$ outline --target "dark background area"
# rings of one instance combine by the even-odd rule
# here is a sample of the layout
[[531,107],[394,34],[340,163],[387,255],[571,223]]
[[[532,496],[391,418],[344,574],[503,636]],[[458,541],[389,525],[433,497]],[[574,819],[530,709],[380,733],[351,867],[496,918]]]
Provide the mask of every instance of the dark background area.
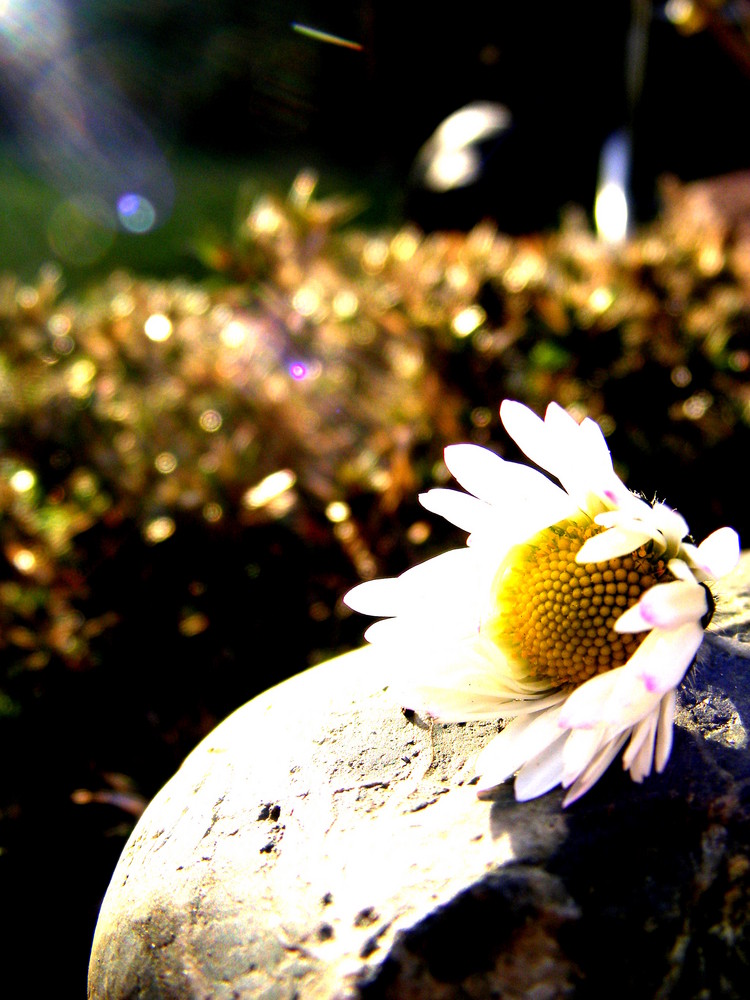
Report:
[[[300,167],[316,167],[324,189],[366,194],[365,226],[413,218],[426,229],[467,228],[487,214],[507,231],[528,232],[556,226],[562,208],[572,201],[591,213],[602,143],[617,128],[632,128],[634,205],[639,219],[650,219],[658,208],[657,181],[666,172],[687,180],[748,168],[750,76],[714,31],[681,34],[663,15],[663,5],[614,2],[463,3],[445,13],[431,4],[359,3],[124,0],[70,3],[11,0],[0,22],[0,269],[30,276],[53,253],[48,226],[58,204],[76,192],[87,150],[71,151],[61,140],[86,133],[70,105],[64,128],[29,103],[60,60],[72,59],[78,75],[103,102],[103,135],[137,137],[146,173],[163,199],[159,226],[144,236],[114,230],[105,250],[86,262],[70,255],[61,262],[70,287],[83,286],[122,264],[146,274],[206,276],[194,250],[195,237],[211,230],[230,232],[242,184],[285,187]],[[87,958],[98,906],[137,810],[167,780],[190,749],[214,724],[257,692],[319,658],[360,644],[362,622],[333,616],[317,621],[306,613],[318,590],[343,592],[357,581],[352,565],[316,548],[316,530],[300,533],[280,523],[207,537],[198,526],[154,548],[126,526],[81,542],[89,553],[104,553],[89,583],[88,618],[115,604],[127,610],[128,629],[115,629],[98,644],[101,669],[73,675],[60,664],[15,681],[24,712],[0,718],[4,764],[0,876],[8,927],[1,937],[7,995],[75,997],[84,995]],[[477,100],[500,102],[510,109],[515,125],[488,149],[482,178],[468,189],[439,196],[412,186],[410,171],[418,150],[448,113]],[[649,13],[646,62],[629,64],[628,38],[639,10]],[[190,602],[213,623],[203,636],[178,635],[176,624]],[[360,43],[358,51],[305,37],[291,29],[296,22]],[[114,775],[109,800],[84,803],[70,798],[76,789],[96,788],[102,774]],[[642,85],[632,101],[625,81],[640,67]],[[126,172],[128,143],[112,159]],[[107,559],[114,553],[119,560],[116,582]],[[201,584],[188,595],[184,580]]]

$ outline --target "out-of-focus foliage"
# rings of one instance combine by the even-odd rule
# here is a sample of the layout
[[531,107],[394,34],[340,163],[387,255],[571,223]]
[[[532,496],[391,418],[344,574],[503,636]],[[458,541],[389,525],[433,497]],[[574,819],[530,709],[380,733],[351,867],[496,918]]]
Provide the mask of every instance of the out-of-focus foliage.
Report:
[[[0,288],[0,538],[4,560],[0,582],[0,645],[8,674],[45,668],[54,657],[76,670],[95,662],[98,638],[124,615],[117,603],[89,602],[92,561],[117,558],[126,526],[139,531],[145,552],[197,524],[208,538],[281,520],[304,541],[343,550],[352,574],[331,578],[331,592],[316,595],[313,619],[342,614],[336,589],[359,578],[404,568],[412,547],[427,544],[434,528],[415,512],[414,494],[446,473],[439,460],[445,443],[468,438],[505,450],[497,422],[497,403],[510,395],[540,410],[552,399],[601,423],[631,487],[658,492],[681,509],[700,533],[725,520],[744,531],[744,505],[736,494],[736,466],[747,440],[750,345],[750,244],[719,210],[708,188],[676,189],[661,219],[618,248],[601,243],[574,212],[555,233],[511,239],[486,223],[468,233],[364,232],[351,223],[357,205],[345,199],[315,200],[315,178],[303,173],[285,198],[265,193],[250,204],[233,239],[204,245],[201,254],[215,276],[202,283],[156,282],[118,272],[86,294],[64,298],[60,273],[47,267],[32,286],[5,277]],[[185,613],[181,634],[198,634],[210,624],[201,613]],[[7,693],[0,708],[15,710]]]

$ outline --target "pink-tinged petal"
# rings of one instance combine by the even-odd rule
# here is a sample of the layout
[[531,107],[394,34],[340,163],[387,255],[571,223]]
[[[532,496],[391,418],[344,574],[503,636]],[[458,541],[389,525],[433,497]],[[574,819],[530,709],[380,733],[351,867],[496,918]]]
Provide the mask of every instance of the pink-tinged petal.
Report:
[[699,623],[689,622],[672,629],[654,628],[645,638],[623,669],[631,676],[640,680],[650,694],[660,696],[679,684],[692,661],[702,641],[704,631]]
[[453,490],[436,488],[419,495],[419,501],[424,508],[444,518],[467,532],[473,532],[487,529],[495,515],[491,505],[467,493],[463,493]]
[[563,749],[566,739],[566,734],[561,734],[554,742],[550,744],[540,753],[525,763],[518,772],[514,784],[514,793],[517,801],[527,801],[542,795],[546,793],[561,783],[563,766]]
[[723,527],[712,533],[697,547],[696,560],[697,566],[711,577],[717,579],[725,575],[734,569],[739,559],[740,549],[739,537],[735,531],[728,527]]
[[590,789],[607,769],[627,738],[626,732],[613,739],[598,753],[596,757],[574,783],[563,801],[563,806],[566,807],[576,801]]
[[619,633],[635,633],[649,630],[653,628],[653,623],[642,615],[642,606],[640,601],[624,612],[617,620],[614,627],[615,631]]
[[587,540],[576,554],[576,563],[594,563],[605,562],[629,554],[650,540],[652,536],[646,531],[627,530],[617,527],[613,527],[595,535]]
[[659,695],[651,692],[639,677],[630,672],[627,665],[596,676],[585,682],[570,695],[561,714],[561,725],[576,730],[594,730],[601,726],[607,726],[612,735],[636,724],[659,703]]
[[620,616],[615,625],[616,632],[638,632],[656,627],[668,629],[674,629],[688,622],[699,622],[707,612],[708,608],[704,589],[696,583],[679,580],[655,585],[645,592],[639,601]]
[[479,755],[476,765],[476,773],[481,777],[477,788],[478,792],[486,791],[498,785],[516,772],[531,758],[537,755],[561,737],[558,725],[559,706],[531,715],[513,719],[502,731]]
[[659,713],[655,752],[655,764],[658,774],[663,771],[668,761],[671,751],[673,739],[673,725],[676,703],[676,690],[670,690],[661,700]]

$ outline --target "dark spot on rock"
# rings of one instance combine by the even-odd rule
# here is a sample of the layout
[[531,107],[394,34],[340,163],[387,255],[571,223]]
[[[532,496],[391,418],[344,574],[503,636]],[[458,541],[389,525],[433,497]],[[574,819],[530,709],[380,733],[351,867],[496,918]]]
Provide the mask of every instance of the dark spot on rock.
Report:
[[333,896],[331,892],[326,892],[323,896],[321,900],[322,905],[326,906],[332,904],[333,900]]
[[359,952],[359,957],[365,959],[375,952],[379,947],[377,935],[373,935],[366,940]]
[[273,841],[270,841],[260,849],[260,853],[269,853],[274,850],[276,845]]
[[334,930],[331,924],[324,923],[319,926],[317,933],[317,938],[321,941],[331,940],[334,936]]
[[257,820],[260,821],[270,820],[275,823],[280,818],[280,807],[278,804],[266,803],[262,805]]
[[357,927],[369,926],[376,922],[378,918],[378,914],[373,907],[367,907],[358,912],[354,920],[354,926]]

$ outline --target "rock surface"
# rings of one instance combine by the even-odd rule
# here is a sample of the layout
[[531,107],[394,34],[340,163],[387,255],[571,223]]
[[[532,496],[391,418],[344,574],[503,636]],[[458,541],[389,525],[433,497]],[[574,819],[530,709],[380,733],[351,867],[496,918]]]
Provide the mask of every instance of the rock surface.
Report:
[[90,965],[89,1000],[250,1000],[451,1000],[589,998],[745,998],[750,976],[750,556],[746,554],[723,590],[712,632],[682,690],[672,755],[665,773],[636,786],[614,765],[587,796],[564,811],[559,790],[529,803],[516,803],[509,784],[491,801],[478,801],[472,783],[471,758],[496,732],[495,723],[430,727],[399,712],[389,698],[386,674],[375,650],[366,648],[317,666],[266,692],[235,712],[200,744],[145,811],[122,854],[100,912]]

